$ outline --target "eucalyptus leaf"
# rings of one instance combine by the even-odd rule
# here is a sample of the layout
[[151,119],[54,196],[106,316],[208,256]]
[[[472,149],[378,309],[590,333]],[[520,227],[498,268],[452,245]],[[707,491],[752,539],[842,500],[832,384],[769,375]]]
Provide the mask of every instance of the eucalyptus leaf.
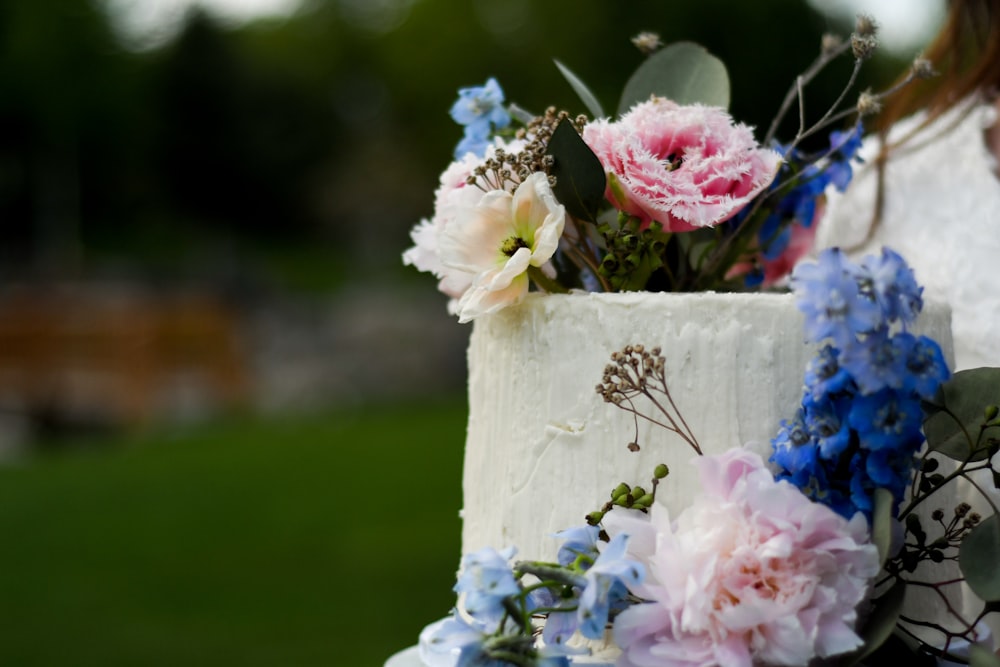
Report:
[[996,566],[1000,558],[1000,516],[994,514],[977,525],[966,535],[961,544],[959,554],[959,565],[968,585],[977,596],[986,601],[1000,601],[1000,569]]
[[570,120],[566,119],[559,124],[548,142],[547,153],[554,158],[551,173],[557,179],[553,190],[556,197],[570,215],[581,220],[596,222],[596,217],[603,200],[607,182],[604,169],[597,157],[582,139]]
[[728,74],[724,64],[700,45],[690,42],[676,42],[654,53],[639,66],[626,83],[618,108],[618,115],[623,114],[636,104],[647,100],[653,95],[667,98],[679,104],[693,104],[698,103],[728,109],[730,98],[730,87]]
[[[975,442],[979,435],[981,426],[984,422],[984,411],[987,406],[1000,403],[1000,368],[977,368],[957,372],[950,380],[943,384],[934,401],[923,404],[926,415],[923,427],[930,448],[960,462],[983,460],[991,454],[986,439],[975,449]],[[1000,437],[1000,428],[991,428],[986,433],[986,437]]]
[[601,105],[596,97],[583,82],[583,81],[559,61],[555,60],[555,64],[563,76],[580,98],[594,119],[604,118],[605,114]]
[[889,589],[875,601],[871,613],[864,626],[859,633],[864,642],[863,648],[853,655],[846,664],[855,665],[871,654],[883,644],[892,634],[902,609],[906,591],[906,583],[902,580],[897,580]]
[[969,663],[970,667],[1000,667],[1000,657],[991,651],[979,645],[974,644],[969,647]]
[[883,565],[889,556],[892,539],[892,529],[894,521],[892,514],[895,501],[892,493],[887,489],[879,487],[875,490],[873,502],[872,531],[872,542],[877,547],[881,565]]

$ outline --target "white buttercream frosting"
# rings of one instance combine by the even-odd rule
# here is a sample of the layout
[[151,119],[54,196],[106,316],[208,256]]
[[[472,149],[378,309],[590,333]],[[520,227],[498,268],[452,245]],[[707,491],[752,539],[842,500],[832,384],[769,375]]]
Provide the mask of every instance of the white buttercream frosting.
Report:
[[[559,545],[552,533],[583,523],[586,513],[601,508],[619,481],[649,489],[655,465],[666,462],[672,472],[657,489],[657,500],[676,514],[699,488],[689,464],[696,453],[675,434],[639,421],[637,453],[626,448],[636,432],[632,415],[603,401],[596,389],[611,353],[629,344],[661,347],[671,396],[706,454],[754,442],[766,459],[782,419],[792,418],[802,398],[804,370],[814,350],[804,342],[802,319],[791,294],[743,294],[591,293],[562,295],[531,295],[521,304],[476,321],[468,350],[470,410],[464,473],[463,552],[516,545],[520,558],[554,560]],[[928,308],[921,317],[921,328],[936,338],[950,355],[949,315],[946,308]]]

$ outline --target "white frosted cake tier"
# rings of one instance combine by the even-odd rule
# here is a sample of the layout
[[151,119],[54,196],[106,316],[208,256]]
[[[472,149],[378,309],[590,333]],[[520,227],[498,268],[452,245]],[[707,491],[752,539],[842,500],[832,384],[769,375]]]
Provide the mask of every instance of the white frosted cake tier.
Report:
[[[803,322],[791,294],[582,293],[565,295],[529,295],[523,303],[475,321],[468,352],[470,408],[464,470],[463,554],[488,546],[499,548],[514,545],[520,558],[554,560],[559,545],[552,533],[583,523],[586,513],[600,508],[619,481],[648,488],[656,464],[666,463],[672,472],[657,490],[657,501],[676,513],[698,489],[689,464],[696,453],[676,435],[639,420],[638,453],[626,448],[635,433],[633,416],[603,400],[595,389],[613,352],[633,343],[662,348],[670,394],[706,454],[754,442],[766,458],[781,421],[792,417],[802,398],[804,369],[815,351],[804,343]],[[951,359],[950,316],[947,308],[926,308],[919,329],[938,340]]]

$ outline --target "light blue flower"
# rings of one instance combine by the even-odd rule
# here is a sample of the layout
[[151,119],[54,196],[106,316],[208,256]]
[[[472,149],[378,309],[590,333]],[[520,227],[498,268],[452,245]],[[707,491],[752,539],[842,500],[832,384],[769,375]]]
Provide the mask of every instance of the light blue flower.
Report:
[[504,107],[504,94],[495,78],[490,78],[485,85],[459,89],[459,98],[453,105],[450,111],[451,117],[459,124],[474,132],[479,136],[488,136],[493,129],[506,127],[510,122],[511,118],[508,112]]
[[420,633],[419,644],[419,654],[422,662],[431,667],[451,667],[457,664],[460,656],[469,646],[481,646],[486,637],[481,628],[474,627],[458,616],[453,615],[429,625]]
[[879,329],[876,333],[869,335],[852,345],[846,346],[840,357],[840,365],[849,372],[863,395],[871,394],[886,388],[899,389],[903,387],[908,373],[906,363],[906,351],[904,342],[897,336],[889,337],[884,329]]
[[572,566],[580,556],[585,557],[580,560],[581,569],[587,569],[598,556],[597,542],[600,530],[597,526],[583,525],[564,530],[555,534],[556,538],[564,540],[557,554],[557,562],[564,567]]
[[817,343],[829,338],[842,348],[852,344],[859,335],[873,331],[880,322],[880,310],[874,301],[862,294],[855,278],[857,267],[847,259],[838,248],[823,250],[819,255],[816,263],[804,263],[797,266],[792,275],[792,284],[796,292],[798,306],[805,316],[805,328],[808,339]]
[[615,536],[608,544],[590,569],[585,574],[586,585],[579,598],[577,615],[580,623],[580,633],[585,637],[592,639],[603,638],[612,604],[616,603],[627,595],[629,587],[640,584],[644,578],[645,572],[642,564],[625,558],[628,536],[623,533]]
[[912,323],[923,307],[922,294],[923,288],[918,285],[912,270],[899,254],[884,247],[880,256],[866,256],[861,262],[859,275],[864,285],[863,289],[868,290],[884,312],[887,322],[901,321],[904,325]]
[[463,557],[459,577],[453,590],[457,593],[465,594],[464,607],[467,613],[474,618],[486,622],[496,621],[504,615],[503,600],[510,596],[519,594],[521,590],[516,580],[509,562],[517,551],[512,547],[499,552],[489,546],[478,551]]
[[467,127],[462,139],[456,147],[454,154],[455,159],[460,159],[470,152],[480,158],[484,157],[488,148],[491,144],[491,140],[488,133],[481,133],[479,128]]

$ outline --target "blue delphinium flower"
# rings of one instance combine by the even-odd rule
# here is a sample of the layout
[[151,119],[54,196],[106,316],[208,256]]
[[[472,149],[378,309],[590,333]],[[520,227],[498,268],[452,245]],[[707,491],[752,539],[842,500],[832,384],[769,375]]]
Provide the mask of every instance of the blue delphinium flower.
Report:
[[907,333],[901,333],[897,335],[904,352],[905,364],[907,369],[902,390],[911,391],[921,398],[928,401],[933,399],[940,385],[950,378],[950,372],[945,361],[940,346],[933,340],[925,336],[915,337]]
[[509,113],[503,106],[505,96],[496,79],[491,76],[483,86],[466,87],[459,90],[459,98],[453,105],[450,112],[453,119],[458,123],[465,126],[490,125],[497,127],[505,127],[510,121]]
[[806,370],[804,399],[795,419],[783,423],[773,442],[772,460],[779,468],[778,477],[790,481],[814,499],[827,505],[847,518],[859,511],[871,518],[874,489],[886,487],[892,494],[897,508],[912,478],[915,455],[923,444],[921,399],[930,400],[950,374],[939,346],[931,339],[911,335],[905,329],[922,309],[922,290],[904,259],[887,248],[880,256],[867,257],[859,264],[850,263],[838,249],[821,252],[818,263],[798,267],[792,277],[808,336],[813,342],[834,341],[822,347]]
[[900,255],[885,247],[879,257],[872,256],[866,257],[860,264],[860,275],[864,285],[863,289],[870,289],[873,297],[882,310],[888,323],[899,321],[905,326],[915,320],[922,308],[922,288],[917,283],[913,272]]
[[833,131],[830,135],[830,162],[825,171],[829,182],[842,192],[846,189],[853,177],[852,161],[862,161],[856,156],[862,144],[863,126],[860,120],[850,131]]
[[484,157],[491,142],[489,134],[467,128],[462,139],[456,147],[454,154],[455,159],[460,159],[469,152],[479,157]]
[[626,558],[627,534],[617,534],[607,545],[593,565],[587,570],[584,576],[586,583],[578,602],[578,619],[580,623],[580,633],[585,637],[592,639],[599,639],[603,637],[611,606],[626,596],[628,587],[640,584],[646,572],[641,564]]
[[564,541],[557,554],[557,562],[564,567],[569,567],[578,561],[582,569],[587,569],[590,565],[599,555],[597,544],[600,530],[597,526],[583,525],[557,532],[554,536]]
[[839,360],[839,350],[832,346],[826,345],[819,349],[817,354],[808,364],[805,375],[805,384],[808,392],[814,400],[819,400],[827,395],[848,390],[853,384],[853,378],[847,370],[841,367]]
[[516,552],[513,547],[500,552],[487,546],[479,551],[463,556],[460,573],[453,591],[466,595],[464,606],[468,614],[478,620],[486,621],[499,618],[504,614],[503,599],[519,593],[520,589],[509,562]]
[[919,448],[923,441],[921,429],[922,413],[918,399],[891,389],[884,389],[874,394],[857,396],[854,400],[848,418],[851,427],[857,432],[862,447],[869,450],[898,449],[914,452]]
[[807,396],[803,403],[805,417],[804,421],[810,435],[810,439],[815,442],[820,457],[829,460],[835,460],[846,451],[851,440],[851,432],[849,428],[843,401],[839,403],[829,396],[817,401],[813,400]]
[[862,294],[855,278],[854,265],[848,261],[840,250],[834,248],[821,252],[816,264],[799,264],[792,273],[792,284],[798,296],[798,307],[805,315],[805,327],[808,340],[818,343],[830,337],[842,350],[856,340],[858,335],[867,333],[875,329],[879,322],[880,311],[874,301]]
[[[455,612],[451,616],[428,626],[420,634],[419,655],[425,665],[447,665],[457,667],[508,667],[513,664],[535,667],[569,667],[570,663],[567,657],[573,650],[557,646],[547,646],[539,649],[531,636],[522,633],[512,624],[505,628],[493,630],[485,629],[474,621],[470,623]],[[517,662],[510,661],[515,655]]]
[[453,105],[449,113],[456,122],[465,127],[465,134],[455,151],[455,157],[459,158],[467,152],[472,152],[481,157],[484,153],[493,131],[509,126],[511,119],[510,114],[504,106],[504,94],[495,78],[490,78],[485,85],[459,89],[459,98]]
[[897,336],[889,336],[887,331],[883,328],[847,347],[839,360],[840,364],[851,376],[857,385],[861,394],[869,394],[877,392],[884,388],[898,389],[902,387],[909,372],[906,365],[906,352],[904,344]]

